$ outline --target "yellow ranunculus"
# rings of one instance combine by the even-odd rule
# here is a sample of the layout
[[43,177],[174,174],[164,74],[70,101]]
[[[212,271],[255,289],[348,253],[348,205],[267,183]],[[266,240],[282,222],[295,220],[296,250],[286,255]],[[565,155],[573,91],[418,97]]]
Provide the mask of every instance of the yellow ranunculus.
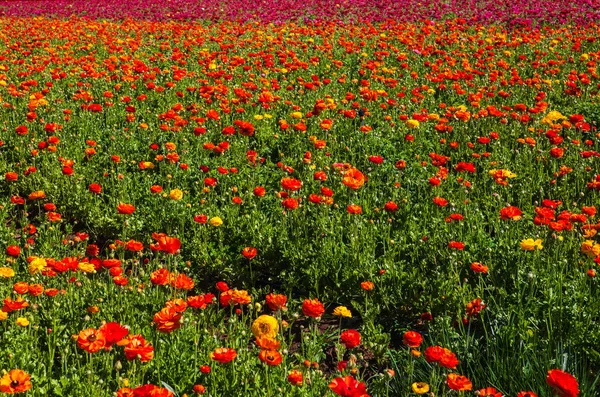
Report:
[[170,191],[169,196],[171,199],[177,201],[182,199],[183,195],[183,191],[182,191],[179,189],[174,189]]
[[541,239],[534,240],[530,238],[521,241],[520,246],[523,250],[532,251],[536,249],[540,250],[543,248]]
[[8,317],[8,313],[4,312],[5,311],[0,310],[0,321],[3,321],[7,319]]
[[420,395],[420,394],[424,394],[428,392],[429,392],[430,389],[428,384],[424,382],[414,382],[411,387],[413,392]]
[[27,327],[30,323],[28,319],[24,317],[20,317],[18,318],[17,318],[15,323],[20,326],[23,327]]
[[267,315],[261,315],[253,322],[251,327],[252,331],[256,338],[267,337],[273,339],[277,336],[279,329],[279,325],[277,321],[274,317]]
[[405,123],[408,128],[418,128],[420,125],[419,121],[412,119],[408,120],[407,119],[406,123]]
[[96,271],[94,265],[88,262],[82,262],[78,264],[78,269],[85,273],[93,273]]
[[581,251],[586,255],[589,257],[595,257],[600,256],[600,244],[598,244],[591,240],[587,240],[582,243],[581,247]]
[[335,308],[333,312],[333,315],[339,317],[344,317],[351,318],[352,316],[351,312],[347,307],[343,306],[339,306]]
[[220,217],[216,216],[218,217],[214,217],[209,220],[209,224],[212,226],[217,227],[222,225],[223,224],[223,220]]
[[11,278],[15,276],[15,273],[13,269],[8,267],[0,267],[0,277],[5,278]]
[[291,112],[291,117],[295,119],[301,119],[303,115],[302,114],[302,113],[297,111],[292,113]]
[[36,258],[29,264],[28,269],[30,274],[32,275],[42,271],[46,269],[47,264],[44,258]]

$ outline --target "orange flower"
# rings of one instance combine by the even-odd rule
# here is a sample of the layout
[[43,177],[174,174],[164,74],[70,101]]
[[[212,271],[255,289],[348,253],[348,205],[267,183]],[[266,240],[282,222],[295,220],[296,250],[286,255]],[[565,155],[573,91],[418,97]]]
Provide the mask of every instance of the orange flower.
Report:
[[29,374],[19,369],[13,369],[4,375],[0,380],[0,392],[10,394],[20,393],[28,391],[32,387]]
[[291,370],[287,378],[288,382],[295,386],[302,386],[303,382],[303,375],[301,371],[295,370]]
[[181,321],[182,315],[170,307],[165,307],[155,314],[153,320],[156,325],[157,331],[165,333],[169,333],[181,327]]
[[97,330],[92,328],[87,329],[83,330],[79,333],[77,340],[78,347],[90,353],[94,353],[100,350],[105,347],[106,342],[105,337],[103,333]]
[[302,306],[302,310],[305,316],[316,318],[318,318],[325,312],[324,305],[316,298],[312,299],[305,299]]
[[221,363],[227,363],[232,361],[237,355],[235,349],[227,348],[217,348],[212,352],[210,354],[210,358]]
[[194,283],[193,279],[188,276],[184,274],[178,274],[175,276],[176,275],[171,275],[172,278],[171,285],[177,289],[188,290],[190,290],[194,288]]
[[259,359],[264,363],[265,363],[270,366],[275,366],[279,365],[282,361],[282,357],[280,353],[278,351],[274,350],[264,350],[263,348],[259,354]]
[[361,282],[361,288],[366,291],[370,291],[374,289],[374,283],[370,281],[363,281],[365,282]]
[[169,281],[170,276],[170,272],[166,269],[162,268],[160,268],[155,271],[151,273],[150,277],[151,281],[154,285],[166,285]]
[[472,383],[467,377],[453,373],[449,373],[447,377],[447,383],[450,389],[454,390],[463,391],[467,391],[472,390]]
[[134,335],[125,339],[122,343],[127,343],[124,349],[125,356],[129,361],[133,360],[137,358],[142,362],[147,362],[151,360],[154,356],[153,347],[140,335]]
[[256,344],[264,350],[276,350],[280,348],[281,347],[280,342],[275,339],[267,337],[268,336],[264,336],[262,337],[258,337],[256,340]]
[[281,294],[275,294],[271,293],[267,295],[266,296],[266,303],[269,307],[270,309],[274,311],[279,310],[286,310],[287,297],[285,295]]
[[366,179],[364,174],[355,168],[350,168],[344,172],[344,177],[343,175],[342,183],[348,187],[353,190],[357,190],[364,185]]

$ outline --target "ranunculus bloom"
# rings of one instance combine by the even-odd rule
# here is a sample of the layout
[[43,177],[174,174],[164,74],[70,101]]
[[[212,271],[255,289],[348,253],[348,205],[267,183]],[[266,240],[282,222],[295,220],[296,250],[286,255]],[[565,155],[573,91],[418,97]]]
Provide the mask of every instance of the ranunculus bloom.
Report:
[[119,214],[123,214],[128,215],[133,213],[136,209],[133,205],[125,203],[121,203],[117,206],[117,210]]
[[210,354],[210,358],[221,363],[227,363],[232,361],[237,355],[235,349],[227,348],[217,348],[212,352]]
[[342,183],[347,186],[352,190],[356,190],[363,186],[365,182],[365,178],[364,174],[357,169],[351,168],[344,172]]
[[574,376],[568,373],[558,369],[553,369],[548,371],[548,374],[546,380],[547,384],[553,389],[554,393],[560,397],[576,397],[580,394],[578,382]]
[[418,332],[412,331],[408,331],[404,333],[403,338],[403,343],[408,346],[411,347],[415,348],[420,346],[423,340],[422,336]]
[[325,310],[323,304],[316,298],[312,299],[305,299],[302,305],[302,310],[304,315],[309,317],[318,318],[323,314]]
[[366,386],[364,382],[360,382],[351,376],[345,376],[336,378],[328,385],[331,390],[338,395],[342,397],[357,397],[368,396]]
[[447,383],[450,389],[454,390],[463,391],[467,391],[472,390],[472,384],[470,380],[466,377],[455,373],[450,373],[447,377]]
[[345,331],[341,333],[340,338],[341,343],[344,344],[347,349],[352,349],[357,346],[361,343],[361,336],[359,332],[355,330],[351,329]]

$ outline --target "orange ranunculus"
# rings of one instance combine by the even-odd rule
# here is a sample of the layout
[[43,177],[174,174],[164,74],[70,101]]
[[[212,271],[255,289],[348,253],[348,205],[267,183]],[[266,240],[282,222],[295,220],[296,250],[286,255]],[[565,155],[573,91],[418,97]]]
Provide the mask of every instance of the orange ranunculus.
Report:
[[259,359],[263,362],[270,366],[275,366],[279,365],[282,361],[282,356],[278,351],[274,350],[267,350],[263,349],[259,354]]
[[105,347],[106,342],[104,334],[98,330],[92,328],[88,328],[80,332],[77,339],[77,343],[78,347],[90,353],[94,353],[100,350]]
[[302,305],[302,310],[305,316],[316,318],[319,318],[324,312],[324,305],[316,298],[312,299],[305,299]]
[[447,377],[447,383],[450,389],[454,390],[463,391],[467,391],[472,390],[472,384],[470,380],[466,377],[455,373],[450,373]]
[[181,246],[181,242],[179,238],[166,236],[162,236],[158,239],[158,243],[160,250],[169,254],[176,254],[179,250]]
[[500,210],[500,219],[505,220],[520,220],[522,216],[522,212],[518,207],[514,206],[508,206],[510,207],[505,207]]
[[28,391],[32,387],[29,374],[19,369],[13,369],[6,373],[0,380],[0,392],[9,394],[22,393]]
[[344,172],[342,183],[347,186],[352,190],[356,190],[363,186],[365,182],[366,178],[364,174],[355,168],[350,168]]
[[158,312],[154,315],[153,320],[156,325],[157,331],[165,333],[169,333],[181,327],[181,322],[182,314],[170,307],[165,307]]
[[142,362],[147,362],[151,360],[154,356],[153,347],[140,335],[134,335],[127,338],[122,342],[127,344],[124,349],[125,356],[129,361],[133,360],[137,358]]
[[271,293],[267,295],[266,296],[266,304],[268,305],[270,309],[274,311],[279,310],[285,310],[286,308],[287,298],[285,295],[281,294],[275,294]]
[[131,214],[137,209],[133,205],[125,203],[121,203],[117,206],[117,210],[119,214],[124,214],[126,215]]
[[164,285],[168,284],[170,276],[170,272],[166,269],[164,268],[160,268],[151,273],[150,277],[151,281],[154,285]]
[[175,275],[171,275],[172,279],[171,281],[171,285],[177,289],[186,290],[190,290],[194,288],[194,283],[193,279],[186,275],[182,273]]
[[420,333],[419,333],[415,331],[406,331],[403,335],[403,343],[408,346],[414,348],[418,347],[422,344],[423,338]]
[[217,348],[212,352],[210,354],[210,358],[221,363],[227,363],[232,361],[237,355],[236,351],[235,349],[227,348]]

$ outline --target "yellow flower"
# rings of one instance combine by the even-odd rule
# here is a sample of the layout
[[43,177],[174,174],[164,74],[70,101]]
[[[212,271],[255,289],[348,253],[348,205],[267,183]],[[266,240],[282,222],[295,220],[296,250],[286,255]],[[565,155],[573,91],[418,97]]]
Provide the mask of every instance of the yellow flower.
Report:
[[23,327],[27,327],[30,323],[28,319],[24,317],[20,317],[18,318],[17,318],[15,323],[20,326]]
[[545,124],[553,124],[557,121],[562,119],[566,119],[566,117],[559,112],[557,111],[550,111],[542,120],[541,122]]
[[411,387],[413,392],[420,395],[420,394],[424,394],[428,392],[429,392],[430,389],[428,384],[424,382],[414,382]]
[[15,273],[13,269],[8,267],[0,267],[0,277],[5,278],[10,278],[14,277]]
[[217,227],[221,226],[223,224],[223,220],[220,217],[216,216],[218,217],[214,217],[209,220],[209,224],[212,226]]
[[347,307],[343,306],[339,306],[335,308],[333,312],[333,315],[339,317],[345,317],[350,318],[352,317],[352,313],[351,312]]
[[600,244],[598,244],[591,240],[587,240],[582,243],[581,247],[581,251],[586,255],[589,257],[595,257],[600,255]]
[[84,272],[85,273],[94,273],[95,271],[95,266],[92,264],[88,262],[82,262],[78,264],[78,269]]
[[256,338],[267,337],[273,339],[277,336],[279,329],[279,325],[277,321],[274,317],[267,315],[261,315],[253,322],[251,327],[252,331]]
[[5,311],[0,310],[0,321],[3,321],[7,319],[8,317],[8,313],[4,312]]
[[36,258],[29,264],[28,269],[30,274],[33,275],[46,269],[47,264],[44,258]]
[[183,196],[183,192],[179,189],[174,189],[170,191],[169,196],[172,200],[177,200],[175,201],[181,200]]
[[541,239],[534,240],[530,238],[521,241],[520,246],[523,250],[532,251],[536,249],[540,250],[543,248]]
[[409,119],[411,120],[406,121],[406,126],[409,128],[418,128],[420,125],[419,121],[413,119]]
[[258,121],[262,120],[264,117],[262,115],[256,114],[258,115],[254,115],[254,119]]
[[302,117],[302,113],[297,111],[298,112],[295,112],[291,113],[291,117],[295,119],[301,119]]

